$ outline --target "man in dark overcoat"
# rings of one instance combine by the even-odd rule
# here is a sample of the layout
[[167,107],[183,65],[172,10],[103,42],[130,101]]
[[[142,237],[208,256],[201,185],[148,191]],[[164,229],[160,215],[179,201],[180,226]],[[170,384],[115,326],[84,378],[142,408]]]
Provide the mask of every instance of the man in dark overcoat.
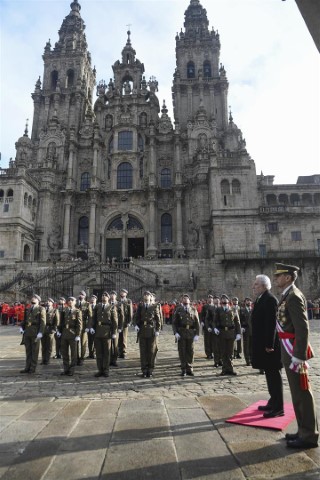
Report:
[[278,302],[276,297],[270,292],[271,288],[271,280],[265,275],[257,275],[253,285],[253,292],[256,297],[251,317],[252,323],[252,367],[256,369],[263,369],[265,373],[268,390],[270,397],[266,405],[261,405],[258,409],[264,411],[264,417],[269,418],[276,417],[284,415],[283,404],[283,389],[281,373],[282,366],[280,345],[276,329],[277,310]]

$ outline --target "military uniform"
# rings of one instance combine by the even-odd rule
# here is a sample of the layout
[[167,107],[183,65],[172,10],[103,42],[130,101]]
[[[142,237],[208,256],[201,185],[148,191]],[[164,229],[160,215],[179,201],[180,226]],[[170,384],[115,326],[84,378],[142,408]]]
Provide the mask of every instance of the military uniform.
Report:
[[199,316],[202,327],[203,334],[204,338],[204,349],[207,359],[211,359],[213,358],[214,346],[213,344],[214,340],[214,334],[211,333],[213,332],[208,331],[208,328],[206,322],[206,318],[210,309],[214,308],[214,306],[215,305],[206,303],[203,307]]
[[[56,353],[54,358],[58,358],[57,359],[61,358],[61,336],[57,335],[58,330],[57,330],[54,336],[55,336],[55,347]],[[65,298],[60,296],[58,308],[59,316],[59,320],[61,323],[61,319],[62,320],[65,307]]]
[[143,376],[152,376],[155,365],[155,360],[158,349],[157,344],[157,337],[156,333],[160,331],[161,327],[161,320],[158,307],[154,304],[147,304],[142,303],[138,307],[136,314],[136,326],[139,330],[138,335],[140,354],[140,358],[141,368]]
[[125,298],[120,301],[123,311],[123,323],[122,330],[119,334],[118,351],[120,359],[125,357],[127,353],[128,331],[128,327],[131,323],[133,318],[133,307],[132,302],[129,298]]
[[42,357],[42,364],[46,365],[50,363],[51,354],[52,354],[53,341],[54,335],[56,331],[59,324],[59,313],[58,309],[51,307],[46,307],[46,325],[44,333],[41,339]]
[[215,313],[218,307],[214,305],[208,305],[208,308],[206,310],[205,325],[207,331],[212,330],[207,333],[210,335],[210,347],[213,353],[214,362],[214,366],[217,367],[222,365],[220,342],[219,336],[214,333],[214,319]]
[[[90,333],[92,332],[87,332],[88,338],[88,348],[89,354],[87,358],[95,359],[95,355],[94,338],[95,334]],[[95,309],[96,309],[98,305],[95,301],[94,304],[92,301],[91,305],[92,317],[93,319]],[[91,299],[95,298],[96,299],[98,298],[94,295],[90,297],[92,298]]]
[[80,337],[80,342],[77,343],[77,364],[82,365],[84,361],[87,349],[88,341],[88,336],[86,330],[92,316],[92,309],[90,303],[84,300],[77,302],[77,308],[81,311],[82,321],[82,327]]
[[194,352],[194,337],[199,336],[200,324],[197,309],[190,305],[187,307],[180,305],[175,310],[173,318],[173,331],[175,335],[178,333],[180,337],[178,340],[178,349],[182,375],[187,374],[192,374],[193,370]]
[[[309,331],[309,327],[307,315],[307,305],[305,297],[293,283],[280,301],[278,312],[278,321],[283,333],[281,337],[293,344],[293,357],[306,361],[309,358],[313,356],[312,349],[308,349]],[[298,437],[304,442],[316,445],[318,441],[319,435],[318,425],[316,413],[316,408],[311,386],[306,390],[302,390],[300,384],[300,374],[290,369],[292,358],[284,347],[283,341],[281,341],[281,354],[282,360],[287,376],[298,426]]]
[[233,351],[234,343],[236,335],[241,334],[240,321],[237,313],[235,312],[229,307],[225,310],[224,307],[218,307],[215,313],[214,320],[213,324],[215,329],[219,330],[219,339],[221,352],[222,362],[222,375],[229,374],[235,374],[233,367]]
[[118,327],[116,331],[115,332],[116,337],[112,339],[111,344],[111,352],[110,365],[115,367],[118,366],[117,362],[119,354],[118,343],[119,345],[119,330],[121,330],[122,331],[124,323],[124,311],[123,306],[119,301],[115,300],[109,304],[113,306],[117,313]]
[[[82,330],[82,313],[79,309],[75,308],[71,308],[65,307],[64,314],[60,323],[59,330],[62,335],[61,338],[61,350],[63,362],[64,371],[63,373],[67,375],[73,375],[75,367],[77,363],[77,344],[80,343],[76,341],[76,337],[80,337]],[[69,354],[69,348],[70,350],[70,357]]]
[[40,345],[40,338],[36,336],[39,334],[44,334],[46,323],[46,315],[45,308],[39,305],[32,306],[25,311],[25,316],[24,320],[21,325],[22,330],[24,330],[24,342],[26,353],[26,364],[25,369],[20,373],[34,373],[36,369],[38,360]]
[[110,355],[112,336],[116,334],[118,326],[118,316],[116,307],[107,303],[101,303],[95,306],[92,321],[89,328],[93,328],[95,332],[94,337],[94,343],[95,347],[98,372],[96,376],[109,376]]

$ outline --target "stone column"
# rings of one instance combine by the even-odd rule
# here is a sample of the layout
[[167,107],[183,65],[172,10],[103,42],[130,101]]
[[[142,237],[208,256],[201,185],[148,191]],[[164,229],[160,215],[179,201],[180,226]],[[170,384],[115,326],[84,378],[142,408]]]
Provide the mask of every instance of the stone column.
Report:
[[89,230],[89,250],[94,254],[95,250],[95,246],[96,226],[96,199],[95,195],[92,195],[90,202],[90,209]]
[[156,193],[154,189],[153,189],[149,191],[149,232],[148,241],[147,254],[152,257],[156,256],[157,252],[157,248],[155,244],[155,236],[156,214],[156,210],[155,206],[156,200]]
[[176,254],[183,254],[184,252],[184,247],[182,241],[183,236],[182,221],[182,204],[181,206],[182,198],[182,193],[181,189],[176,189],[175,193],[176,201]]
[[63,238],[63,249],[62,253],[69,253],[70,232],[71,209],[71,195],[67,195],[65,203],[64,219]]

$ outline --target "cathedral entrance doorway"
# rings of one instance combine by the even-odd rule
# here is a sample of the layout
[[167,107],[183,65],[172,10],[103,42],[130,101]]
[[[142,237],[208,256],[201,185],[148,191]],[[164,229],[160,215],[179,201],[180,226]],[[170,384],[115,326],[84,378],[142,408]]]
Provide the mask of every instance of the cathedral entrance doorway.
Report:
[[136,258],[144,256],[145,248],[145,233],[141,222],[136,217],[126,214],[117,216],[107,225],[105,245],[106,246],[105,255],[106,261],[114,259],[121,260],[130,257]]

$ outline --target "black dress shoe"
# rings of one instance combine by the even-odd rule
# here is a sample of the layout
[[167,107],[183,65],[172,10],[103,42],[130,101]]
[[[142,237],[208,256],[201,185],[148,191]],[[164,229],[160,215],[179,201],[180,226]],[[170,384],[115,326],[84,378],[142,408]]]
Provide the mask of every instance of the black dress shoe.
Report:
[[288,440],[295,440],[299,437],[298,433],[292,433],[294,434],[287,433],[285,434],[285,438],[288,442]]
[[258,406],[258,410],[261,411],[271,411],[272,409],[272,407],[267,404],[268,405],[262,405]]
[[214,368],[218,368],[219,366],[219,364],[218,363],[214,363]]
[[304,441],[300,438],[299,437],[293,440],[288,440],[287,442],[287,446],[288,448],[305,449],[314,448],[318,447],[318,443],[314,442],[310,442]]
[[102,375],[104,377],[109,377],[109,373],[107,372],[103,372]]
[[227,375],[231,375],[235,376],[238,374],[236,372],[232,371],[227,371],[226,373]]
[[194,372],[192,371],[187,371],[187,373],[186,371],[187,375],[192,376],[194,376]]
[[101,377],[103,374],[103,372],[98,372],[93,376],[97,377]]
[[218,375],[222,376],[226,376],[227,374],[228,373],[223,371]]
[[61,375],[68,375],[68,371],[64,371],[59,374]]
[[73,372],[69,371],[70,372],[67,372],[68,377],[69,376],[73,376],[74,375]]
[[145,372],[141,374],[142,378],[147,378],[147,372],[146,374]]
[[261,369],[259,370],[259,374],[260,374],[264,375],[264,371],[265,370]]
[[264,418],[273,418],[275,417],[284,416],[284,410],[272,410],[265,412],[263,415]]
[[118,367],[118,364],[116,362],[112,362],[111,361],[110,366],[117,367]]
[[77,363],[78,366],[83,366],[84,362],[84,360],[83,359],[79,359]]
[[29,373],[29,369],[24,369],[19,372],[21,373]]
[[243,357],[239,354],[237,354],[236,357],[237,359],[241,359]]
[[185,377],[186,376],[186,372],[184,371],[182,371],[181,374],[182,377]]

